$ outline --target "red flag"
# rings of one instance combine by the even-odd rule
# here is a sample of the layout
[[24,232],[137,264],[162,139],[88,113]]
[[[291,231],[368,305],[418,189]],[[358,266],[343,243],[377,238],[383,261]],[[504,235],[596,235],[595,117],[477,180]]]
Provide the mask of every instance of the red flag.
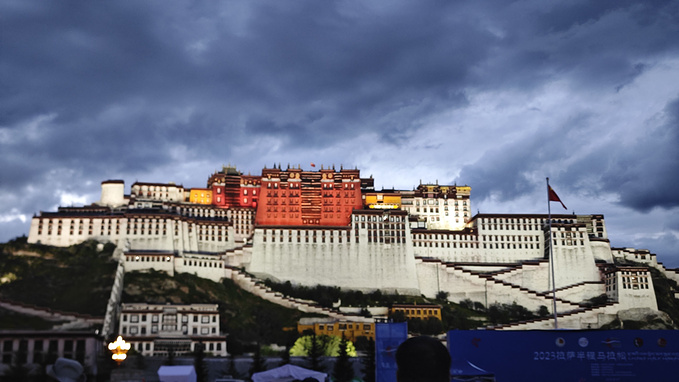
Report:
[[310,163],[311,167],[316,167],[316,165],[312,162]]
[[550,202],[552,201],[561,203],[564,209],[568,209],[567,208],[556,193],[552,188],[550,185],[548,188],[548,198]]

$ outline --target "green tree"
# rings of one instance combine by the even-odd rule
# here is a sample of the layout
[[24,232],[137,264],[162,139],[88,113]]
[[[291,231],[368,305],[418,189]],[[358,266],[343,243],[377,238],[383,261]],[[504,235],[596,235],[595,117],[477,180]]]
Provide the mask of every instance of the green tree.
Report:
[[406,322],[407,320],[407,318],[404,312],[399,310],[400,311],[395,311],[390,314],[389,317],[393,322]]
[[195,346],[194,351],[194,367],[196,374],[196,378],[197,382],[206,382],[207,380],[206,365],[204,361],[205,355],[204,349],[204,345],[202,342],[198,342]]
[[366,351],[366,356],[362,360],[363,367],[361,370],[363,374],[363,378],[364,382],[375,382],[376,355],[375,352],[375,342],[373,339],[369,339]]
[[168,351],[167,360],[165,361],[165,365],[171,366],[175,365],[175,355],[176,357],[175,349],[174,345],[168,344],[167,353]]
[[323,355],[323,346],[322,342],[315,333],[310,336],[310,346],[309,346],[307,358],[311,365],[312,370],[319,371],[323,371],[321,364],[321,358]]
[[240,373],[237,370],[236,366],[236,362],[234,354],[229,354],[229,366],[227,372],[229,377],[234,379],[238,379],[240,377]]
[[339,346],[339,354],[336,359],[333,374],[336,382],[349,382],[353,379],[354,375],[353,368],[347,350],[349,343],[343,334]]
[[[341,340],[340,337],[324,335],[318,336],[311,333],[299,338],[289,352],[293,356],[303,356],[308,357],[313,351],[314,347],[317,347],[322,355],[335,357],[339,355],[340,345]],[[347,348],[347,353],[352,357],[356,356],[356,349],[352,342],[348,341]]]
[[265,369],[265,362],[262,356],[261,355],[261,347],[260,343],[257,343],[253,357],[253,362],[249,371],[250,375],[251,379],[253,374],[266,370]]
[[443,332],[443,326],[442,321],[435,317],[428,317],[423,321],[421,330],[422,334],[427,335],[435,335],[439,334]]
[[14,353],[12,358],[12,362],[9,368],[5,373],[4,377],[5,377],[7,381],[15,381],[20,382],[27,381],[29,377],[30,369],[26,365],[27,351],[21,349]]
[[292,363],[291,362],[290,357],[290,352],[291,348],[290,344],[286,344],[285,348],[282,352],[281,355],[281,359],[280,366],[281,366]]

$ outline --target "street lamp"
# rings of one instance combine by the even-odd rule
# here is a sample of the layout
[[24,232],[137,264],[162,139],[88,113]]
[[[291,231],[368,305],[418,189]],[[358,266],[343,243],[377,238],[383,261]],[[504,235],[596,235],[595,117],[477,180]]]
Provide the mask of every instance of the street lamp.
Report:
[[112,358],[119,366],[126,358],[126,353],[131,349],[131,344],[123,340],[122,336],[118,336],[115,342],[108,343],[108,348],[112,353]]

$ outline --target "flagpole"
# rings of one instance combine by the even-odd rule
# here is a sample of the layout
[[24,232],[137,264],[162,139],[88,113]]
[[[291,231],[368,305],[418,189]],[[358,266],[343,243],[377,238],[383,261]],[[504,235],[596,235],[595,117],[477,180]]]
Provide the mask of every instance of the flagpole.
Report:
[[556,300],[555,274],[554,270],[553,243],[551,224],[551,210],[550,195],[549,176],[546,179],[547,186],[548,206],[548,229],[549,255],[551,271],[552,286],[553,304],[554,329],[558,329],[557,317]]

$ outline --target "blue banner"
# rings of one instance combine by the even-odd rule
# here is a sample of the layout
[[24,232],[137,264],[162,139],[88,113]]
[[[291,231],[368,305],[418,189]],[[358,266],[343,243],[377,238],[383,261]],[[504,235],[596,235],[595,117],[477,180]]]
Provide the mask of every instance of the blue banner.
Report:
[[376,382],[396,382],[396,373],[397,367],[395,357],[396,351],[399,345],[407,339],[408,331],[406,322],[401,323],[375,323],[375,340],[376,362],[375,374]]
[[448,331],[448,345],[452,360],[451,374],[454,380],[465,380],[472,376],[505,382],[518,381],[547,381],[551,380],[568,381],[679,381],[679,331],[659,330],[565,331]]

